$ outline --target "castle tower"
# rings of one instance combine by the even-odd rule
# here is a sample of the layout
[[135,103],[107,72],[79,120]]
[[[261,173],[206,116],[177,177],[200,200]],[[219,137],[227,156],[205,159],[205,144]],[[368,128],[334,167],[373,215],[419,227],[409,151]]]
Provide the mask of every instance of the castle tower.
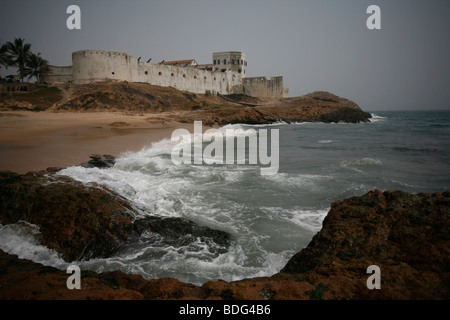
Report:
[[84,50],[75,52],[72,55],[72,70],[73,82],[78,84],[83,83],[90,83],[98,81],[132,81],[131,69],[130,67],[135,60],[132,56],[122,52],[105,50]]
[[217,52],[213,53],[213,66],[214,70],[219,70],[223,72],[227,70],[231,70],[240,73],[242,77],[246,77],[246,72],[247,62],[245,53],[241,52],[231,51],[225,52]]

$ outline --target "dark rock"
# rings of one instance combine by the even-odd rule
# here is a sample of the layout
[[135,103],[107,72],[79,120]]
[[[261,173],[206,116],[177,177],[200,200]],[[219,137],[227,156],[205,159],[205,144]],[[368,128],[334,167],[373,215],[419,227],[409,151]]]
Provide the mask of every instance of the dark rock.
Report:
[[[32,263],[4,253],[0,249],[0,299],[228,299],[254,300],[259,299],[383,299],[450,299],[450,235],[449,230],[450,192],[416,195],[398,191],[383,191],[375,190],[361,197],[355,197],[333,203],[330,211],[324,221],[322,230],[316,235],[308,246],[293,257],[281,272],[270,277],[263,277],[232,282],[210,281],[200,287],[171,278],[145,280],[139,275],[127,275],[119,271],[97,274],[89,271],[82,280],[83,290],[67,290],[65,286],[66,274],[62,271]],[[191,230],[190,223],[183,221],[173,221],[162,219],[146,219],[133,226],[138,231],[151,230],[161,232],[166,226],[175,225],[167,232],[174,235]],[[365,284],[369,276],[366,272],[368,265],[377,264],[381,270],[381,290],[369,290]],[[3,180],[13,181],[17,177],[3,173]]]
[[354,197],[346,200],[333,203],[331,209],[323,223],[323,229],[313,238],[308,247],[295,255],[287,264],[281,272],[294,273],[302,273],[337,260],[351,261],[364,258],[369,258],[378,263],[383,263],[388,260],[405,263],[419,271],[450,272],[450,193],[421,194],[415,195],[399,191],[385,191],[375,190],[361,197]]
[[329,123],[333,122],[334,123],[342,122],[355,123],[364,122],[368,122],[371,117],[371,113],[363,112],[350,108],[343,108],[320,116],[319,121]]
[[93,168],[97,167],[95,165],[90,163],[91,162],[84,162],[79,165],[80,166],[84,168]]
[[0,221],[4,224],[16,223],[21,220],[37,225],[41,233],[41,243],[46,246],[59,252],[66,261],[70,261],[98,257],[106,257],[113,253],[127,237],[132,228],[132,223],[130,213],[132,208],[126,201],[115,195],[110,190],[94,185],[90,188],[68,177],[60,176],[51,176],[46,171],[21,175],[9,172],[0,172]]
[[275,102],[262,106],[257,107],[257,110],[263,114],[266,119],[274,118],[288,122],[347,122],[351,123],[364,122],[368,122],[371,117],[371,114],[363,111],[355,102],[337,96],[328,92],[320,91],[307,94],[303,96],[281,99]]
[[147,282],[142,276],[138,275],[127,275],[120,271],[114,271],[110,272],[105,272],[98,275],[98,279],[103,283],[113,288],[124,287],[131,290],[140,291]]
[[199,287],[192,284],[182,282],[176,279],[172,278],[164,278],[160,279],[154,279],[150,280],[144,285],[140,291],[144,297],[144,298],[149,300],[186,299],[198,298],[200,291]]
[[[158,233],[164,237],[174,245],[184,245],[192,242],[199,238],[205,241],[212,241],[219,245],[218,251],[223,252],[228,248],[230,239],[228,233],[198,225],[191,221],[179,218],[169,218],[149,217],[132,222],[135,213],[128,202],[108,189],[93,183],[87,186],[65,176],[55,176],[50,174],[54,169],[41,172],[36,172],[20,175],[10,172],[0,172],[0,223],[5,224],[17,223],[22,220],[38,226],[41,234],[40,243],[60,253],[66,261],[70,261],[100,257],[107,257],[114,253],[124,241],[129,240],[133,231],[142,234],[145,230]],[[92,156],[93,160],[98,158],[97,154]],[[99,156],[107,159],[107,156]]]
[[106,159],[104,160],[113,164],[115,163],[115,158],[114,156],[105,154],[104,156],[103,154],[103,158]]
[[[194,241],[198,238],[203,240],[208,238],[220,245],[228,247],[230,243],[230,238],[229,234],[223,231],[212,229],[208,227],[199,225],[191,221],[180,218],[147,217],[135,221],[133,225],[134,229],[138,234],[142,234],[146,230],[160,234],[163,236],[180,239],[181,237],[185,237],[184,240],[190,242]],[[185,235],[191,236],[186,239]]]
[[[86,270],[83,274],[83,290],[68,291],[64,284],[67,276],[64,271],[46,267],[0,252],[0,299],[184,299],[380,299],[450,299],[450,191],[432,194],[374,190],[362,196],[334,202],[324,221],[322,230],[315,235],[309,245],[291,258],[281,272],[270,277],[247,279],[235,282],[213,281],[197,286],[171,278],[148,280],[136,275],[127,275],[119,271],[98,274]],[[70,178],[51,174],[56,169],[19,175],[11,172],[0,172],[0,220],[2,224],[16,223],[22,220],[37,225],[41,233],[40,243],[61,253],[66,261],[109,256],[134,233],[155,232],[170,239],[209,239],[225,247],[230,241],[228,233],[197,225],[193,222],[177,218],[149,217],[132,222],[130,205],[111,191],[98,185],[86,186]],[[381,290],[369,290],[365,284],[369,276],[366,272],[369,265],[378,265],[381,271]]]
[[46,169],[46,172],[52,174],[53,174],[65,168],[59,167],[50,167]]
[[[32,262],[28,260],[20,259],[15,255],[9,255],[0,250],[0,300],[78,300],[140,300],[144,299],[143,295],[137,290],[139,287],[139,278],[146,283],[142,277],[134,275],[126,275],[122,273],[124,280],[118,274],[114,279],[114,274],[98,274],[94,272],[81,270],[81,290],[69,290],[66,285],[66,281],[70,275],[66,273],[66,270],[62,270]],[[123,287],[125,286],[130,287],[130,289]],[[107,281],[111,278],[111,282]]]
[[342,98],[340,98],[337,96],[328,92],[322,91],[317,91],[309,94],[313,99],[322,101],[333,102],[337,102]]
[[232,106],[228,107],[224,106],[219,108],[204,108],[201,110],[193,110],[187,113],[181,113],[175,116],[174,120],[185,123],[201,120],[206,125],[212,126],[216,124],[221,125],[241,123],[252,124],[268,124],[280,121],[284,121],[288,123],[295,122],[347,122],[351,123],[368,122],[371,117],[370,113],[365,112],[354,102],[323,91],[317,91],[303,96],[263,101],[256,98],[243,100],[252,102],[253,103],[239,102],[239,97],[235,97],[234,102],[242,103],[241,107]]
[[87,162],[81,163],[80,166],[87,168],[109,168],[114,166],[115,162],[115,157],[111,155],[105,155],[94,154],[90,155],[91,160]]

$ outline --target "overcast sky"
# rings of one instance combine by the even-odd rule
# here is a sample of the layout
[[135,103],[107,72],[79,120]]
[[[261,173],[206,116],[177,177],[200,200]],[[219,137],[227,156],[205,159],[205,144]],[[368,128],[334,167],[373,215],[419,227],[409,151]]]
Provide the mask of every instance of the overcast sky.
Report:
[[[328,91],[356,102],[365,110],[450,109],[450,17],[450,0],[369,0],[189,0],[152,1],[148,0],[88,0],[84,1],[46,0],[0,0],[0,43],[20,37],[32,45],[32,52],[38,52],[53,65],[71,65],[71,55],[73,51],[88,49],[116,50],[125,52],[145,61],[152,57],[152,62],[194,58],[199,63],[211,63],[213,51],[244,51],[248,61],[247,76],[284,76],[284,85],[290,89],[290,97],[320,90]],[[75,4],[81,8],[81,30],[67,30],[67,6]],[[381,10],[381,30],[370,30],[365,26],[369,16],[366,12],[368,5],[378,5]],[[9,70],[0,69],[4,77]]]

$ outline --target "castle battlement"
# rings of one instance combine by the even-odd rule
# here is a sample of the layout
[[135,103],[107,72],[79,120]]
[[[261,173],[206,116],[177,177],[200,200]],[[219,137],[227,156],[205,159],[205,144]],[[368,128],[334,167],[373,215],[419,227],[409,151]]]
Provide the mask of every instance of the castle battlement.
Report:
[[83,84],[95,82],[116,81],[141,82],[161,86],[170,87],[195,93],[205,94],[206,93],[226,95],[233,94],[244,94],[256,97],[288,97],[288,89],[283,88],[283,77],[272,77],[269,81],[264,77],[246,78],[247,59],[245,53],[233,51],[213,53],[213,63],[201,65],[193,59],[189,59],[173,61],[163,61],[158,63],[142,62],[132,56],[122,52],[106,50],[83,50],[72,53],[72,66],[49,66],[49,72],[43,78],[44,83],[72,82],[78,84]]

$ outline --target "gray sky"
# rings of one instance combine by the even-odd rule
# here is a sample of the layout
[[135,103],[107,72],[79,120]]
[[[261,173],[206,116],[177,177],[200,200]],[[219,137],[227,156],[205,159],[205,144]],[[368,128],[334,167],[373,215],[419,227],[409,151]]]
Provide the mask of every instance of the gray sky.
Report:
[[[91,49],[118,50],[154,62],[165,60],[194,58],[200,63],[211,63],[213,51],[242,51],[246,53],[248,62],[247,76],[284,76],[284,85],[290,89],[290,96],[302,95],[312,91],[325,90],[354,101],[365,110],[450,109],[450,66],[449,62],[450,0],[369,0],[175,0],[158,1],[142,0],[88,0],[84,1],[46,0],[0,0],[0,43],[20,37],[32,45],[32,52],[38,52],[53,65],[71,65],[71,53],[78,50]],[[381,7],[381,30],[370,30],[366,27],[367,7],[373,4]],[[81,30],[67,30],[67,6],[75,4],[81,8]],[[12,72],[0,69],[3,76]]]

